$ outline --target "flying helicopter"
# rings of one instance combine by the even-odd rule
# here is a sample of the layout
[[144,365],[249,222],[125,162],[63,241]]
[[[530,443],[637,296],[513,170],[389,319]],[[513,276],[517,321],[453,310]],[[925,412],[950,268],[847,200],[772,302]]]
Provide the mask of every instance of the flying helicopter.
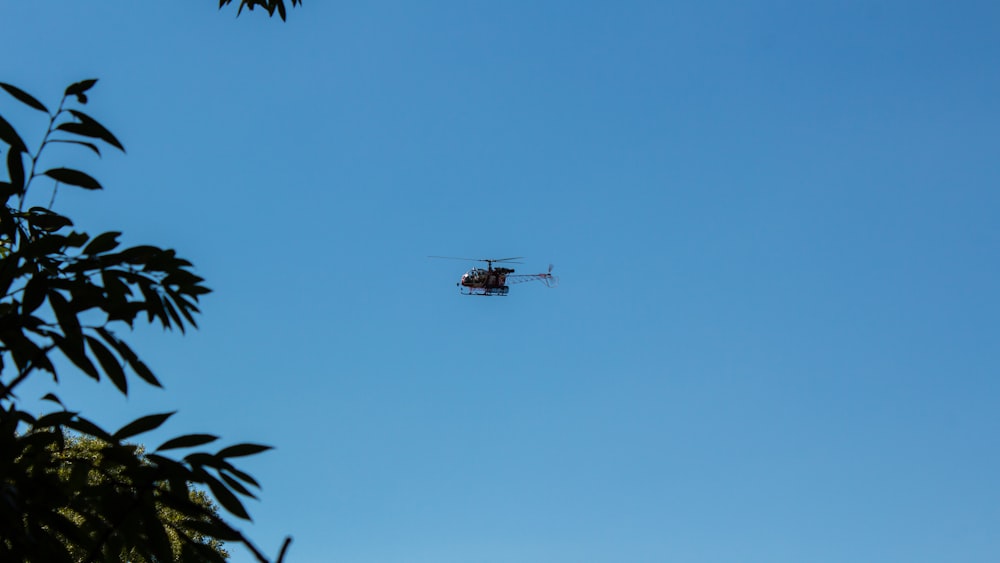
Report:
[[550,264],[546,273],[513,275],[514,269],[502,266],[494,268],[492,264],[521,264],[522,257],[515,257],[496,259],[478,259],[436,256],[429,256],[431,258],[457,260],[486,263],[488,268],[474,267],[467,271],[456,284],[463,295],[506,296],[509,292],[509,284],[513,284],[534,281],[541,281],[548,287],[557,287],[559,279],[551,274],[554,265]]

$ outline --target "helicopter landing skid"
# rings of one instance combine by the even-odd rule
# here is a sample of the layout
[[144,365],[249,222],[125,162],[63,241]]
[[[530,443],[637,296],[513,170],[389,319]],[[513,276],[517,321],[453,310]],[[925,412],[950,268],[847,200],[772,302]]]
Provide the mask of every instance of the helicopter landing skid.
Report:
[[496,296],[506,296],[509,292],[509,286],[501,286],[503,287],[481,288],[474,288],[460,287],[460,292],[464,295]]

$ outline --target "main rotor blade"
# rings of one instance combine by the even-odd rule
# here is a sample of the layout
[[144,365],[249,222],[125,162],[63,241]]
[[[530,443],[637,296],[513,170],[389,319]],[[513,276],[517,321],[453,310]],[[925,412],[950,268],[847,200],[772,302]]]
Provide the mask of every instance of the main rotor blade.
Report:
[[477,259],[457,257],[437,256],[428,256],[428,258],[457,260],[466,261],[482,262],[495,263],[503,262],[510,263],[515,263],[519,264],[522,262],[513,262],[511,261],[523,259],[523,257],[514,257],[498,259]]
[[455,257],[439,256],[428,256],[428,258],[445,259],[459,260],[466,261],[483,261],[479,259],[465,258]]

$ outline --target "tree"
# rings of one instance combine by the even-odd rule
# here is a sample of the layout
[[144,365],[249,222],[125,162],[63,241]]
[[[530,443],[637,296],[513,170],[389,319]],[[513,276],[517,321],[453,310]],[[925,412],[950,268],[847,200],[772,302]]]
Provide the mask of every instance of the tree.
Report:
[[[262,563],[268,559],[210,506],[191,496],[191,490],[207,490],[226,512],[241,519],[250,519],[240,497],[252,497],[259,483],[231,463],[233,458],[257,454],[271,448],[255,444],[236,444],[214,452],[194,451],[177,460],[169,456],[171,450],[200,447],[218,440],[211,434],[190,434],[170,439],[149,453],[126,442],[162,425],[173,413],[148,414],[111,432],[67,407],[54,392],[43,397],[60,408],[36,417],[21,408],[15,390],[29,378],[47,374],[55,381],[70,366],[97,380],[106,379],[123,395],[135,381],[160,387],[159,379],[117,332],[138,322],[157,323],[169,330],[195,327],[199,298],[209,292],[188,262],[171,250],[147,245],[120,248],[118,231],[91,236],[75,229],[72,219],[52,209],[59,185],[96,191],[103,188],[97,179],[77,169],[47,164],[50,146],[63,145],[98,154],[109,147],[124,151],[121,141],[83,109],[96,78],[69,85],[54,111],[20,88],[0,82],[0,88],[17,102],[48,117],[48,125],[36,150],[31,152],[19,131],[0,114],[0,147],[8,178],[0,183],[0,476],[0,561],[47,562],[120,561],[124,553],[133,561],[224,561],[215,541],[245,544]],[[43,182],[54,185],[49,204],[26,207]],[[99,441],[93,456],[80,454],[74,433]],[[286,539],[276,559],[281,561],[291,539]]]
[[[272,18],[276,11],[282,20],[286,20],[286,9],[284,0],[241,0],[238,8],[237,15],[241,13],[245,6],[249,11],[253,11],[255,7],[260,7],[267,11]],[[219,5],[220,9],[225,6],[231,4],[233,0],[220,0]],[[303,0],[290,0],[293,7],[301,4]]]
[[[86,480],[76,484],[78,495],[81,488],[106,486],[108,481],[114,481],[116,486],[128,489],[130,485],[126,476],[117,471],[117,464],[106,462],[103,458],[102,451],[108,444],[95,438],[84,436],[66,436],[65,447],[60,451],[53,450],[53,454],[62,461],[57,477],[66,482],[77,477],[78,467],[90,467]],[[223,543],[216,538],[210,537],[185,525],[185,516],[171,507],[158,503],[156,507],[158,518],[173,525],[167,532],[175,560],[180,559],[182,546],[181,534],[216,551],[222,559],[228,558],[229,554],[223,547]],[[218,516],[218,508],[204,491],[191,489],[187,492],[191,501],[206,511]],[[83,525],[83,519],[72,505],[58,509],[62,514],[77,525]],[[131,551],[120,553],[118,560],[122,563],[149,563],[137,553]],[[140,445],[136,451],[137,456],[144,461],[144,450]],[[72,554],[77,560],[82,560],[86,554],[78,551]]]

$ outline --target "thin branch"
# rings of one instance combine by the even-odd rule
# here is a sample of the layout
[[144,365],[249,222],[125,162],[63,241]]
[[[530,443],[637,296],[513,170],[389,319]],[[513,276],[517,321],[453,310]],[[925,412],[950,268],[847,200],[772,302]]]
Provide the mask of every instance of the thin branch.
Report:
[[55,130],[54,127],[55,122],[64,111],[64,107],[67,97],[65,94],[60,102],[58,109],[54,114],[50,115],[50,119],[47,130],[38,149],[31,159],[30,172],[27,177],[25,185],[20,195],[18,211],[23,211],[23,207],[28,189],[31,183],[36,176],[36,172],[37,164],[42,152],[49,142],[49,138]]

